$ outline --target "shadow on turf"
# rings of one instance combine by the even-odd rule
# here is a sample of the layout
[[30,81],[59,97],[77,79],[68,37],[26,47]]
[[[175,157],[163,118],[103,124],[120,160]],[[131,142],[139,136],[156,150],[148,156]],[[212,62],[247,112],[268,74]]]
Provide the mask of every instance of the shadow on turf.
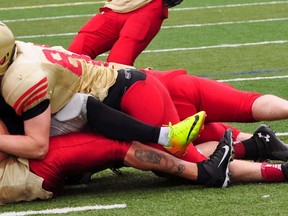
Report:
[[103,195],[104,194],[114,193],[126,191],[130,191],[140,192],[137,190],[141,190],[145,189],[145,191],[159,189],[176,187],[181,186],[193,186],[193,190],[204,187],[187,180],[179,179],[175,179],[160,177],[151,172],[146,172],[135,170],[131,168],[126,168],[122,171],[122,175],[118,175],[114,174],[111,170],[107,170],[93,175],[91,180],[88,184],[72,185],[65,187],[61,195],[62,196],[68,196],[76,194],[88,194],[90,193]]

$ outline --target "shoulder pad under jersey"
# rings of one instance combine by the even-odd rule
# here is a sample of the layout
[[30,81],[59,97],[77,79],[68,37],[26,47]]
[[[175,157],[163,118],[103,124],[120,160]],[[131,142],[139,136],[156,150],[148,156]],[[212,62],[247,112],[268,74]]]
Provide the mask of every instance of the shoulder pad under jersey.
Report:
[[17,114],[18,115],[22,115],[22,113],[35,106],[48,97],[47,91],[48,87],[48,83],[46,75],[38,65],[31,63],[23,63],[19,64],[16,60],[9,68],[5,74],[2,81],[1,86],[2,93],[5,100],[11,107],[13,107]]

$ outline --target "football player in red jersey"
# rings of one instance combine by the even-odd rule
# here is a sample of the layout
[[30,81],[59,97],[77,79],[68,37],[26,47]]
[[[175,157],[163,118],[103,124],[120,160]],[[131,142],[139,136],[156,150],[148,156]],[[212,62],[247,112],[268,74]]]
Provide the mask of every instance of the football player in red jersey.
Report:
[[[200,152],[192,154],[189,147],[187,154],[187,159],[193,163],[177,159],[171,155],[142,144],[138,142],[122,142],[108,139],[99,135],[84,132],[80,133],[70,133],[65,135],[55,136],[50,138],[50,146],[47,156],[42,160],[24,159],[11,156],[0,161],[0,204],[4,204],[22,201],[29,201],[37,199],[48,199],[57,195],[64,185],[65,179],[86,172],[96,172],[114,166],[120,167],[124,165],[136,168],[142,170],[149,170],[176,176],[194,181],[208,186],[219,187],[225,187],[229,184],[228,166],[231,173],[233,182],[283,182],[288,174],[287,169],[287,163],[279,164],[256,163],[249,161],[243,161],[235,160],[229,163],[231,157],[232,147],[232,131],[227,130],[216,150],[208,160]],[[0,105],[1,110],[0,133],[5,134],[9,133],[20,134],[24,132],[23,120],[21,116],[17,116],[12,108],[3,102]],[[61,127],[65,124],[73,123],[73,118],[64,123],[56,121],[52,121],[52,128]],[[211,147],[211,143],[202,144]],[[7,123],[7,129],[2,122]]]
[[149,44],[159,31],[164,19],[166,19],[168,15],[168,7],[173,7],[181,3],[183,0],[110,0],[105,2],[104,6],[100,8],[100,12],[94,16],[87,22],[83,25],[69,46],[68,50],[80,54],[84,54],[90,56],[93,60],[99,55],[110,50],[107,59],[108,62],[115,62],[128,65],[133,65],[135,60],[138,56]]
[[[0,204],[4,204],[22,201],[29,201],[37,199],[48,199],[56,196],[63,187],[66,179],[68,177],[86,172],[96,172],[112,166],[120,166],[124,165],[136,168],[142,170],[150,170],[176,176],[197,182],[212,187],[225,187],[229,184],[228,167],[232,175],[232,181],[251,182],[284,182],[288,174],[287,169],[287,163],[281,164],[256,163],[249,161],[243,161],[235,160],[229,164],[232,151],[232,131],[227,130],[224,135],[215,151],[208,160],[202,154],[202,157],[192,157],[196,155],[190,155],[190,161],[194,160],[193,164],[177,159],[171,155],[142,144],[138,142],[122,142],[108,139],[96,134],[86,133],[71,133],[65,135],[50,137],[50,147],[47,156],[42,160],[24,159],[11,156],[0,161]],[[15,112],[9,106],[5,106],[5,103],[1,103],[1,119],[9,124],[7,130],[1,121],[0,134],[6,133],[8,129],[15,133],[23,131],[23,122],[21,117],[15,115]],[[62,127],[59,124],[52,127]],[[267,168],[264,172],[264,164]],[[211,142],[207,145],[211,146]]]
[[[197,139],[193,141],[194,145],[210,141],[219,140],[227,128],[233,128],[233,137],[237,144],[234,145],[235,154],[235,158],[242,158],[258,160],[261,158],[268,159],[272,159],[288,161],[288,145],[284,144],[278,139],[270,128],[265,126],[259,127],[255,132],[251,141],[252,134],[242,132],[238,129],[221,122],[247,122],[270,121],[279,120],[288,118],[288,101],[275,95],[265,95],[255,92],[241,91],[226,83],[222,83],[217,81],[188,74],[186,70],[181,69],[177,69],[169,71],[158,71],[147,69],[147,71],[151,73],[159,79],[168,90],[178,112],[180,119],[198,112],[198,110],[202,110],[206,112],[207,116],[205,120],[205,126]],[[266,142],[265,135],[271,138]],[[256,135],[261,132],[261,136]]]
[[[22,201],[29,201],[37,199],[48,199],[56,196],[63,187],[65,183],[65,179],[86,172],[96,172],[111,167],[124,165],[136,168],[142,170],[148,170],[155,171],[184,178],[211,187],[227,187],[229,183],[228,167],[232,156],[232,132],[227,130],[217,148],[209,160],[200,153],[190,156],[190,162],[180,160],[169,154],[138,142],[124,142],[108,139],[99,135],[86,132],[72,133],[59,136],[50,137],[50,146],[47,155],[43,160],[28,159],[12,156],[0,159],[0,204],[4,204]],[[23,120],[21,116],[17,116],[12,108],[3,102],[0,102],[0,134],[22,134],[24,130]],[[52,121],[52,127],[62,127],[63,123],[56,123],[59,121]]]
[[[242,161],[235,160],[231,163],[230,167],[233,179],[239,181],[253,181],[275,182],[284,181],[287,173],[287,163],[281,164],[276,164],[272,165],[265,162],[267,160],[288,161],[288,145],[282,142],[269,127],[261,124],[253,134],[245,134],[246,138],[245,140],[243,135],[240,142],[238,137],[233,141],[234,154],[236,159],[253,160],[261,162],[262,163],[254,163],[246,161]],[[208,141],[196,145],[197,149],[202,153],[196,152],[193,145],[189,145],[187,152],[181,159],[188,161],[194,161],[196,156],[199,156],[203,154],[208,158],[214,151],[217,143],[213,139],[218,139],[217,136],[213,136],[213,130],[211,130],[212,136],[205,138]],[[66,109],[66,107],[56,114],[62,116],[71,117],[71,119],[63,123],[70,125],[79,124],[80,121],[74,121],[71,115],[71,109]],[[281,106],[284,101],[283,99],[273,96],[276,100],[274,106],[275,110],[279,107],[280,116],[285,117],[285,110]],[[217,122],[209,122],[208,124],[213,124],[217,133],[224,128],[231,128],[232,130],[241,131],[235,128],[229,127],[229,125]],[[78,98],[79,93],[74,95],[72,100],[68,103],[67,107],[73,107],[75,110],[75,104],[80,104],[84,102]],[[96,99],[87,95],[91,100],[87,100],[87,107],[92,114],[95,109],[89,108],[89,106],[94,106],[95,104],[90,102]],[[221,111],[226,109],[225,102],[225,97],[223,103],[219,103],[218,109]],[[255,93],[242,92],[243,101],[246,101],[244,96],[248,96],[250,99],[250,93],[253,97]],[[222,88],[220,87],[224,84],[213,81],[210,84],[215,87]],[[193,98],[185,98],[192,95],[188,94],[182,97],[182,102],[193,100]],[[229,86],[227,90],[234,92],[241,93]],[[263,95],[263,100],[270,98],[270,95]],[[265,113],[265,107],[260,107],[260,112],[261,110]],[[237,111],[238,103],[235,103],[236,107],[233,110]],[[129,119],[123,120],[125,116],[121,121],[129,122]],[[114,132],[120,128],[114,127]],[[88,111],[80,111],[79,114],[82,112],[84,114]],[[163,76],[166,72],[161,72]],[[234,106],[230,106],[231,110]],[[248,108],[244,113],[248,112]],[[240,96],[242,94],[236,94]]]
[[228,172],[231,144],[224,143],[220,146],[227,146],[229,150],[227,155],[223,155],[224,149],[220,148],[216,152],[217,158],[206,160],[202,162],[192,163],[177,159],[172,155],[137,142],[122,142],[108,139],[96,134],[79,133],[75,134],[71,133],[65,135],[52,137],[50,141],[50,147],[47,155],[43,160],[23,159],[10,156],[0,162],[0,205],[10,203],[22,201],[29,201],[37,199],[48,199],[57,195],[63,187],[65,183],[65,179],[74,175],[83,174],[83,172],[100,171],[119,163],[145,171],[148,170],[161,172],[187,179],[197,183],[215,187],[226,187],[229,181]]

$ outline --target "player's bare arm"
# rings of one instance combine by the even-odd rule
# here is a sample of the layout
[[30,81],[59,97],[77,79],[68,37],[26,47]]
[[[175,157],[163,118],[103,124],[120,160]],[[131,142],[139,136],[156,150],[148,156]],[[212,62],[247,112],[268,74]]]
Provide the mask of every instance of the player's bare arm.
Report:
[[25,135],[0,135],[0,151],[3,151],[9,154],[25,158],[41,159],[44,158],[48,150],[49,144],[49,138],[50,126],[51,116],[50,105],[44,112],[37,116],[28,120],[24,121]]
[[[2,120],[0,120],[0,135],[9,134],[8,130],[7,129],[7,128]],[[0,162],[5,159],[9,157],[9,154],[5,153],[7,152],[0,151]]]

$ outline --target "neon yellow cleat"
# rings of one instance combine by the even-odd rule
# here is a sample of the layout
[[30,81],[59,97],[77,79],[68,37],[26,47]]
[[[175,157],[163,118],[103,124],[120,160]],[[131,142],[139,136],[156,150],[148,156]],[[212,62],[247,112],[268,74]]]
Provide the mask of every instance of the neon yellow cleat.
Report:
[[200,131],[204,128],[204,123],[206,115],[206,111],[201,111],[197,113],[174,125],[173,126],[170,122],[169,124],[170,130],[168,135],[169,141],[169,142],[165,147],[168,151],[174,155],[179,156],[185,154],[189,143],[196,139],[199,135]]

